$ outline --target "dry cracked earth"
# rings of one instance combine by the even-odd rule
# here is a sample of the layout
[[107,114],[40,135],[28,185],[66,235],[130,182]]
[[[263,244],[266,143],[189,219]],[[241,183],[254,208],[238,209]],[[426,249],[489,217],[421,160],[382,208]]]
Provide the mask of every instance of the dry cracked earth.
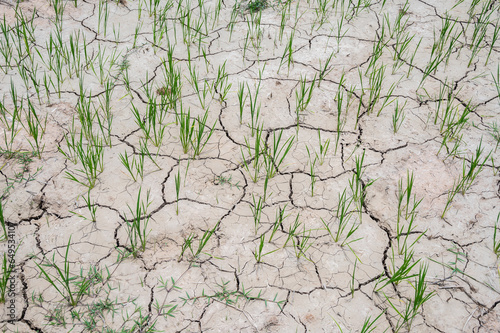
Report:
[[458,1],[326,0],[308,1],[158,0],[82,1],[0,0],[0,92],[0,165],[3,266],[0,292],[6,300],[0,311],[1,332],[500,332],[500,282],[498,260],[500,236],[496,234],[500,211],[499,141],[500,73],[499,4],[496,0]]

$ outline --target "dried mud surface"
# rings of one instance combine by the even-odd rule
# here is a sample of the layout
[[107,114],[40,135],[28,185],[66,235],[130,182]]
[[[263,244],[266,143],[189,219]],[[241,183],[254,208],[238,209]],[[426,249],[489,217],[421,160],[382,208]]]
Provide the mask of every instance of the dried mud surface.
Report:
[[[495,130],[500,100],[495,82],[500,54],[493,35],[500,16],[496,1],[482,1],[470,12],[471,2],[409,0],[407,4],[397,1],[329,2],[325,22],[319,25],[318,2],[292,1],[288,5],[275,3],[252,15],[242,1],[231,26],[234,1],[177,2],[129,1],[110,2],[67,1],[59,23],[54,6],[45,1],[0,2],[0,12],[11,35],[20,34],[20,17],[35,31],[15,48],[11,67],[1,58],[0,89],[7,114],[3,115],[0,166],[3,212],[12,242],[19,247],[15,255],[15,293],[0,310],[0,326],[3,332],[153,332],[261,332],[360,332],[366,319],[375,320],[373,332],[500,332],[500,279],[492,241],[500,205],[498,134]],[[78,140],[83,129],[77,109],[86,103],[97,116],[89,120],[93,137],[100,138],[103,151],[102,168],[92,189],[82,172],[82,161],[72,162],[67,140],[73,129]],[[263,164],[254,181],[255,139],[253,135],[251,109],[261,109],[255,127],[262,126],[262,141],[272,152],[273,140],[281,134],[281,146],[290,138],[290,150],[269,180]],[[128,172],[119,155],[140,161],[145,135],[132,111],[135,107],[146,125],[152,101],[165,111],[163,120],[151,119],[166,132],[157,148],[150,139],[145,143],[153,157],[144,157],[143,175]],[[193,120],[207,114],[205,133],[214,125],[214,132],[198,157],[182,150],[179,119],[180,103]],[[434,43],[449,16],[456,37],[447,57],[423,80]],[[67,257],[73,293],[86,280],[90,286],[74,306],[68,303],[69,294],[57,280],[52,286],[40,270],[57,277],[53,261],[62,268]],[[40,158],[24,152],[34,151],[28,125],[28,99],[46,127],[40,142],[45,146]],[[139,195],[144,209],[140,222],[147,222],[145,248],[132,255],[130,225],[135,214]],[[169,44],[173,48],[172,62],[179,70],[182,87],[176,110],[162,99],[173,90],[166,81]],[[483,167],[463,193],[457,193],[443,215],[450,194],[473,162],[480,146]],[[64,46],[79,33],[79,66],[69,50],[65,56],[50,55],[51,38],[57,40],[57,25]],[[421,307],[414,307],[419,268],[427,267],[424,295],[432,295]],[[333,239],[338,229],[342,193],[352,200],[346,211],[350,218],[337,243]],[[482,9],[489,13],[485,36],[476,55],[473,44]],[[403,190],[412,174],[415,179],[408,205],[398,214],[398,183]],[[310,102],[297,116],[296,105],[303,77],[307,88],[314,86]],[[12,85],[23,104],[15,132],[5,125],[13,119]],[[385,69],[380,98],[369,101],[376,89],[370,74]],[[403,264],[405,251],[412,268],[399,283],[388,282]],[[63,58],[60,88],[48,61]],[[396,102],[405,115],[396,134],[392,126]],[[208,92],[205,100],[196,93],[189,67],[196,68],[199,88]],[[239,84],[247,96],[240,121]],[[403,323],[404,309],[415,309],[414,318]],[[405,52],[396,38],[412,37]],[[106,120],[106,109],[113,119],[100,129],[98,119]],[[87,198],[96,210],[95,223],[85,202]],[[262,206],[259,224],[253,217],[261,199]],[[404,27],[397,32],[395,18],[403,17]],[[226,74],[221,85],[215,84],[222,67]],[[320,146],[331,142],[322,162]],[[46,92],[43,74],[54,82]],[[281,225],[274,224],[281,208],[284,213]],[[454,118],[444,119],[447,104]],[[422,200],[413,214],[404,212]],[[380,39],[383,45],[380,55],[375,51]],[[16,304],[13,318],[7,305]],[[110,14],[105,18],[100,9],[105,6]],[[460,126],[459,117],[465,113],[467,120]],[[6,254],[10,242],[0,243]],[[286,23],[280,39],[281,18]],[[25,81],[22,68],[26,68],[29,78]]]

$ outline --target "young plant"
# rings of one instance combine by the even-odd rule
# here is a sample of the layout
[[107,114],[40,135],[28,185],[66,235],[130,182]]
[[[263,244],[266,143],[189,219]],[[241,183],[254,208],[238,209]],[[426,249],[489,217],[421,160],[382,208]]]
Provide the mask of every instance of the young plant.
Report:
[[[263,139],[262,140],[263,129],[261,124],[261,127],[256,129],[256,133],[254,139],[254,147],[252,148],[247,138],[245,138],[245,142],[248,154],[248,159],[245,154],[242,148],[241,153],[243,161],[243,166],[245,170],[249,173],[250,177],[255,184],[258,181],[260,172],[263,164],[262,158],[267,155],[267,148]],[[253,167],[253,173],[250,169],[250,165]]]
[[175,176],[175,180],[176,198],[176,214],[177,216],[179,212],[179,208],[178,204],[179,202],[180,188],[181,179],[180,172],[180,168],[178,168],[177,176],[176,174]]
[[268,150],[265,159],[266,159],[267,175],[268,178],[273,178],[279,170],[285,158],[290,151],[295,138],[295,136],[292,136],[286,140],[283,144],[281,144],[282,138],[283,130],[280,130],[276,135],[277,131],[273,131],[273,142],[272,146]]
[[[413,172],[410,176],[409,170],[407,173],[407,183],[406,188],[403,189],[403,181],[400,179],[398,183],[398,211],[396,229],[396,237],[398,248],[398,253],[402,254],[413,247],[413,246],[426,232],[421,233],[412,243],[408,245],[408,236],[416,229],[416,225],[414,224],[417,213],[417,209],[423,199],[417,200],[416,195],[411,196],[412,192],[414,179]],[[408,223],[405,229],[403,224],[403,219]]]
[[399,317],[395,330],[397,333],[403,326],[410,332],[414,318],[419,314],[422,307],[434,294],[434,292],[426,293],[427,288],[427,284],[425,280],[428,268],[428,266],[422,263],[419,268],[419,272],[418,276],[415,280],[414,284],[411,284],[414,290],[414,295],[413,299],[409,299],[406,304],[403,310],[400,311],[390,300],[387,296],[385,296],[391,307],[391,308],[395,310]]
[[251,136],[253,137],[258,129],[259,123],[259,119],[261,107],[260,103],[257,107],[257,99],[260,91],[260,87],[261,81],[259,78],[259,82],[257,86],[256,87],[255,94],[253,97],[249,87],[247,83],[247,87],[248,93],[250,100],[250,111],[251,121],[250,125],[251,131]]
[[187,154],[192,141],[193,136],[194,132],[194,119],[192,122],[190,115],[190,108],[187,113],[184,113],[182,104],[180,108],[179,119],[179,125],[180,125],[179,129],[180,133],[179,136],[184,154]]
[[127,205],[132,216],[132,219],[128,220],[126,215],[124,213],[130,249],[130,251],[135,258],[137,258],[140,252],[144,252],[146,247],[148,233],[147,228],[150,217],[147,211],[151,203],[150,198],[150,192],[148,189],[145,202],[141,201],[141,187],[138,193],[136,205],[134,210],[129,206]]
[[[207,125],[208,109],[202,118],[198,117],[197,120],[198,127],[193,129],[194,139],[192,139],[191,143],[193,150],[193,159],[200,155],[205,146],[212,135],[216,124],[216,120],[210,129],[210,126],[206,132]],[[194,126],[194,122],[193,124],[192,126]]]
[[308,153],[309,159],[309,174],[311,181],[311,197],[315,196],[314,195],[314,189],[316,181],[317,181],[315,171],[315,167],[317,160],[317,158],[312,159],[311,156],[310,152],[308,147],[306,145],[306,149]]
[[406,116],[404,109],[407,103],[407,100],[400,108],[399,104],[399,100],[396,100],[396,103],[393,116],[392,118],[393,132],[395,134],[398,132]]
[[198,244],[198,248],[197,249],[195,253],[194,251],[194,259],[198,258],[199,255],[203,253],[209,256],[212,256],[206,252],[202,252],[205,247],[207,243],[220,225],[220,221],[218,221],[215,226],[211,229],[206,230],[203,235]]
[[41,141],[45,132],[47,121],[47,114],[45,119],[41,121],[36,113],[35,108],[28,96],[27,100],[28,102],[28,109],[26,117],[27,123],[27,129],[25,125],[25,128],[29,135],[33,138],[33,142],[29,141],[29,143],[32,148],[37,154],[38,157],[41,158],[42,153],[44,150],[45,145]]
[[[90,191],[87,192],[87,197],[82,197],[89,211],[91,219],[90,217],[90,219],[92,222],[96,222],[96,216],[97,208],[96,203],[91,201],[90,196]],[[84,216],[80,214],[70,211],[72,213],[86,220],[88,219]]]
[[[389,275],[387,271],[385,277],[382,276],[377,282],[375,286],[375,292],[378,292],[386,286],[390,284],[398,285],[402,281],[410,279],[418,275],[415,274],[410,274],[412,269],[421,261],[419,259],[412,263],[414,255],[413,251],[408,250],[404,252],[403,262],[400,267],[396,269],[395,265],[393,260],[393,271]],[[381,287],[377,288],[380,282],[384,284]],[[393,258],[394,260],[394,249],[392,249]]]
[[[338,225],[336,231],[330,228],[330,224],[321,219],[324,225],[326,230],[335,242],[338,243],[343,235],[351,219],[353,212],[349,209],[353,201],[353,197],[348,197],[346,190],[345,188],[342,193],[343,194],[339,194],[339,202],[336,211],[336,218],[338,221]],[[353,222],[350,227],[344,239],[341,244],[341,246],[348,245],[356,241],[360,240],[360,238],[352,240],[350,238],[359,227],[359,224]]]
[[[319,88],[321,83],[325,78],[334,68],[332,65],[329,69],[330,63],[334,55],[334,54],[333,50],[332,52],[323,65],[322,65],[321,60],[320,58],[320,62],[319,67],[320,69],[318,77],[318,88]],[[329,1],[327,0],[323,0],[324,2]]]
[[286,208],[286,204],[283,208],[279,207],[276,213],[275,219],[268,242],[271,243],[276,233],[279,228],[282,228],[283,221],[288,217],[288,215],[284,215]]
[[330,143],[330,139],[327,139],[324,143],[321,139],[321,132],[319,128],[318,131],[319,150],[319,154],[317,153],[315,153],[317,159],[320,166],[324,164],[326,156],[327,155]]
[[356,156],[355,159],[355,166],[354,173],[351,180],[349,182],[350,187],[353,195],[352,197],[354,201],[357,206],[357,210],[359,214],[359,220],[362,221],[362,211],[364,203],[366,196],[366,192],[367,188],[373,184],[376,180],[371,180],[365,184],[361,179],[364,173],[363,162],[364,164],[365,150],[361,156],[362,157]]
[[316,81],[316,74],[308,87],[307,84],[307,77],[301,77],[298,88],[295,90],[296,102],[297,125],[298,127],[299,121],[299,114],[305,110],[309,104],[312,98],[312,94],[314,90]]
[[[70,273],[70,261],[68,260],[69,248],[70,250],[71,237],[70,237],[67,245],[62,268],[55,262],[55,251],[51,261],[39,263],[35,262],[40,271],[40,276],[44,278],[49,284],[53,286],[60,295],[72,306],[76,306],[83,297],[89,293],[89,289],[92,285],[92,279],[85,279],[81,281],[75,281],[78,277]],[[50,273],[47,268],[51,268],[55,270],[55,274]]]
[[250,210],[251,209],[254,222],[255,232],[257,235],[257,231],[260,224],[262,212],[265,200],[265,196],[260,198],[260,195],[257,201],[254,195],[252,195],[253,204],[251,205],[250,206]]
[[66,171],[66,178],[88,187],[90,191],[96,184],[97,178],[103,169],[103,161],[104,153],[102,140],[96,137],[92,138],[84,147],[83,136],[84,135],[80,134],[80,139],[74,148],[76,157],[81,163],[83,168],[81,169],[77,169],[76,172],[80,177],[86,180],[82,180],[76,177],[73,173]]
[[498,225],[500,218],[500,211],[497,216],[497,219],[494,227],[493,242],[493,252],[498,256],[496,257],[500,257],[500,239],[497,239],[497,232],[499,229]]
[[245,89],[245,85],[243,83],[239,83],[238,87],[237,97],[238,95],[239,109],[239,114],[240,124],[242,124],[243,111],[244,109],[245,103],[248,97],[248,94],[244,94]]
[[286,62],[287,63],[288,73],[289,73],[291,65],[294,63],[293,54],[294,50],[293,49],[293,43],[295,32],[295,30],[292,30],[288,41],[285,47],[285,49],[281,58],[280,64],[277,71],[278,75],[282,65]]

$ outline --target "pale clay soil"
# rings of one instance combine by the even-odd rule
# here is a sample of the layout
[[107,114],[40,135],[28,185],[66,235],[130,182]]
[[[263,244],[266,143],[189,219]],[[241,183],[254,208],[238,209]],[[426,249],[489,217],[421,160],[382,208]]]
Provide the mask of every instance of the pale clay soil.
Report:
[[[196,67],[200,87],[212,85],[223,62],[231,87],[224,102],[219,91],[206,95],[207,125],[216,127],[200,156],[183,152],[173,109],[167,109],[165,134],[159,149],[147,143],[160,169],[147,157],[144,163],[144,176],[135,181],[120,160],[120,153],[139,158],[143,133],[135,121],[132,104],[144,117],[147,107],[145,84],[160,101],[157,90],[165,86],[162,61],[168,57],[166,34],[155,45],[149,1],[108,2],[107,33],[100,22],[98,1],[65,2],[61,34],[65,44],[77,30],[85,39],[96,70],[83,68],[85,94],[97,110],[106,90],[99,80],[99,45],[104,55],[105,76],[113,86],[110,108],[112,114],[111,145],[104,145],[103,169],[89,195],[97,210],[94,223],[84,201],[90,188],[69,179],[66,172],[78,175],[81,163],[74,164],[58,150],[68,151],[64,137],[70,132],[80,93],[78,77],[68,75],[64,64],[61,93],[50,87],[50,102],[42,85],[39,100],[33,83],[26,87],[15,62],[9,69],[1,56],[0,88],[6,110],[12,110],[11,81],[27,109],[27,95],[41,118],[47,117],[42,158],[34,157],[26,165],[9,155],[1,133],[0,179],[4,216],[19,247],[15,257],[15,318],[9,318],[7,305],[0,310],[1,332],[147,332],[153,325],[160,332],[341,332],[360,332],[366,318],[376,319],[374,332],[500,332],[500,281],[497,257],[493,250],[493,234],[500,207],[500,156],[491,128],[499,120],[499,95],[494,81],[500,56],[500,45],[495,44],[486,62],[499,12],[493,9],[484,41],[470,66],[472,34],[484,1],[480,1],[470,19],[468,0],[453,8],[456,2],[410,0],[404,18],[408,20],[403,32],[415,35],[400,67],[393,71],[395,39],[385,27],[385,47],[375,66],[386,65],[381,97],[372,112],[367,112],[369,89],[362,98],[361,86],[369,87],[369,78],[365,75],[387,16],[391,26],[404,5],[403,1],[376,1],[357,11],[345,0],[344,38],[337,39],[337,26],[342,14],[329,6],[328,20],[320,27],[312,27],[319,3],[293,0],[281,41],[279,37],[282,5],[275,3],[261,12],[261,35],[250,38],[245,52],[250,15],[243,2],[231,35],[228,28],[234,1],[223,1],[218,22],[213,20],[217,1],[203,1],[209,22],[199,48],[198,36],[189,46],[192,65]],[[245,100],[242,123],[239,118],[238,83],[246,83],[253,97],[260,78],[260,90],[256,100],[267,146],[282,129],[284,141],[294,136],[290,151],[273,178],[269,178],[259,226],[255,227],[252,209],[264,194],[265,172],[263,167],[255,183],[243,165],[242,150],[247,158],[247,140],[253,148],[255,138],[251,136],[250,97]],[[408,241],[416,264],[409,275],[418,274],[421,262],[428,265],[425,294],[434,293],[418,310],[410,326],[403,324],[398,312],[413,301],[416,276],[397,283],[376,282],[392,276],[403,260],[397,246],[398,181],[406,185],[407,173],[415,175],[411,200],[421,200]],[[95,267],[104,274],[73,307],[43,278],[37,265],[53,259],[62,265],[70,237],[69,258],[71,277]],[[47,1],[25,0],[17,8],[35,27],[34,39],[29,41],[41,84],[45,70],[56,82],[55,76],[39,58],[49,58],[47,48],[50,32],[55,33],[55,10]],[[168,38],[175,47],[173,59],[181,74],[183,107],[190,110],[193,119],[205,113],[190,81],[187,46],[183,40],[182,19],[176,0],[165,16]],[[470,101],[474,107],[461,133],[458,154],[448,154],[457,140],[442,148],[441,119],[434,123],[440,86],[446,82],[454,93],[452,102],[461,113]],[[360,214],[352,202],[350,223],[338,243],[331,239],[323,220],[336,232],[339,196],[347,188],[364,151],[362,182],[366,195]],[[435,38],[447,12],[456,23],[454,30],[461,33],[448,60],[420,84]],[[136,206],[139,189],[143,201],[150,190],[146,249],[119,261],[120,254],[131,249],[126,226]],[[482,139],[483,157],[492,152],[465,195],[458,193],[442,218],[449,192],[462,174],[463,161],[468,166]],[[305,110],[300,112],[297,132],[296,97],[301,77],[307,77],[308,88],[333,51],[328,73],[315,89]],[[337,90],[355,87],[348,113],[340,115],[345,124],[338,134]],[[392,94],[406,114],[398,133],[393,132],[394,101],[377,114],[393,83]],[[318,129],[323,142],[331,140],[323,165],[314,164],[314,197],[311,192],[310,154],[319,153]],[[181,250],[186,238],[192,235],[195,251],[205,231],[215,229],[199,256]],[[15,151],[32,151],[28,130],[20,126],[11,148]],[[16,25],[15,2],[0,0],[0,12],[8,26]],[[108,299],[114,304],[114,311],[89,312],[98,302]],[[293,28],[293,63],[281,60]],[[284,207],[286,217],[269,243],[276,213]],[[349,245],[341,245],[351,224],[358,225]],[[199,3],[191,1],[193,21],[200,20]],[[265,238],[261,263],[255,258],[263,233]],[[288,242],[289,230],[296,220],[302,224]],[[123,66],[128,66],[130,89],[125,86]],[[180,174],[180,190],[177,210],[176,177]],[[84,326],[91,316],[96,322],[94,329]],[[408,59],[421,38],[413,63]],[[307,240],[312,244],[301,253],[298,249]],[[113,51],[118,62],[109,70]],[[142,23],[133,47],[137,22]],[[81,126],[76,116],[75,127],[79,137]],[[94,132],[103,137],[94,118]],[[170,306],[158,311],[157,303]],[[54,277],[54,267],[44,267]],[[0,244],[7,252],[7,241]]]

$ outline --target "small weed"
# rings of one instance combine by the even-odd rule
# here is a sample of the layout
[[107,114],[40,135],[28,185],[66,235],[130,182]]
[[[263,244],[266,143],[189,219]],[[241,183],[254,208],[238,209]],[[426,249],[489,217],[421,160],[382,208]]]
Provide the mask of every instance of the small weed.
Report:
[[251,0],[247,6],[247,10],[248,10],[253,14],[261,11],[267,8],[268,8],[269,4],[267,0],[253,0],[252,2]]
[[226,184],[230,186],[231,188],[234,186],[238,189],[240,189],[239,183],[238,181],[235,185],[232,181],[232,177],[231,175],[226,177],[227,176],[220,175],[218,176],[214,176],[214,178],[213,183],[216,185],[220,185],[222,186]]

